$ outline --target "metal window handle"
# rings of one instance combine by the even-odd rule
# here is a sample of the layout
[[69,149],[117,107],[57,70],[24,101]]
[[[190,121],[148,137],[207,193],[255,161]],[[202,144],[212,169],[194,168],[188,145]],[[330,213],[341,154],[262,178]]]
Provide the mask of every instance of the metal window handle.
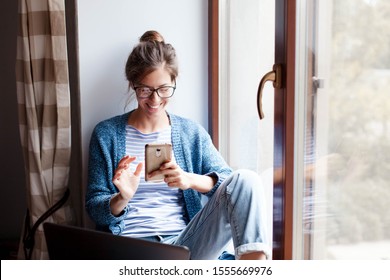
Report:
[[324,88],[325,86],[325,80],[317,77],[315,76],[313,76],[313,85],[315,89],[315,90]]
[[262,107],[262,97],[264,85],[267,81],[272,81],[273,83],[273,87],[276,88],[281,88],[282,86],[282,65],[280,64],[276,64],[273,66],[273,70],[264,75],[261,80],[258,88],[257,97],[257,106],[258,112],[260,119],[264,119],[264,113]]

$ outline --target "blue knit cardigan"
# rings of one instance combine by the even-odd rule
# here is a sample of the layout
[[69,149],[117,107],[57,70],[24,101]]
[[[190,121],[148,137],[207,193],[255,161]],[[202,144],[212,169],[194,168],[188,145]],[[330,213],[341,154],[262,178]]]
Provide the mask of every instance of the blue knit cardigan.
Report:
[[[91,137],[89,151],[88,181],[88,185],[86,193],[86,210],[98,228],[108,228],[115,234],[120,234],[124,228],[124,220],[130,208],[129,203],[120,216],[115,216],[111,214],[109,203],[110,199],[118,190],[112,182],[114,172],[121,158],[125,156],[125,130],[130,112],[109,119],[101,122],[95,127]],[[210,192],[203,194],[210,197],[215,191],[221,183],[232,171],[213,144],[209,135],[204,128],[197,123],[188,119],[172,114],[168,114],[171,124],[171,136],[174,155],[178,165],[186,172],[212,176],[216,178],[216,184]],[[191,189],[183,191],[187,222],[192,219],[202,206],[201,201],[201,194]]]

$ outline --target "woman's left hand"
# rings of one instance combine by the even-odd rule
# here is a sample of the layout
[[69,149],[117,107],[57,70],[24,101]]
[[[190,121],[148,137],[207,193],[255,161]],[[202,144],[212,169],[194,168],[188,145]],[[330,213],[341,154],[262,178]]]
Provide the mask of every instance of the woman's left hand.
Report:
[[161,165],[159,170],[154,171],[148,174],[151,177],[158,174],[163,174],[165,183],[170,187],[175,187],[179,188],[183,190],[192,189],[202,193],[207,193],[212,189],[216,182],[216,178],[204,175],[200,175],[186,172],[181,169],[179,165],[172,161],[170,161]]
[[164,176],[164,182],[170,187],[176,187],[181,189],[184,190],[191,188],[191,178],[190,174],[182,170],[175,162],[171,161],[165,163],[161,165],[159,170],[154,171],[150,173],[150,177],[151,177],[158,174],[163,174]]

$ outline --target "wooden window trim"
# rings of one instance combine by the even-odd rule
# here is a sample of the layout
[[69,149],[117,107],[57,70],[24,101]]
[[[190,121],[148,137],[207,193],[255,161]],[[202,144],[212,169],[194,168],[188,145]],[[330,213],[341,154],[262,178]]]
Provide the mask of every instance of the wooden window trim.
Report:
[[[293,255],[293,222],[294,176],[294,150],[295,82],[295,45],[296,23],[296,0],[277,0],[275,3],[276,18],[275,27],[275,63],[283,65],[283,88],[275,90],[275,117],[274,122],[275,126],[274,131],[275,147],[282,146],[282,148],[275,150],[274,165],[274,200],[273,205],[274,209],[273,244],[273,259],[292,259]],[[276,153],[281,152],[281,156]]]
[[219,35],[218,37],[219,29],[219,0],[209,0],[208,5],[208,67],[209,71],[208,78],[208,92],[209,90],[208,98],[209,120],[209,131],[214,144],[218,150],[219,146],[219,79]]

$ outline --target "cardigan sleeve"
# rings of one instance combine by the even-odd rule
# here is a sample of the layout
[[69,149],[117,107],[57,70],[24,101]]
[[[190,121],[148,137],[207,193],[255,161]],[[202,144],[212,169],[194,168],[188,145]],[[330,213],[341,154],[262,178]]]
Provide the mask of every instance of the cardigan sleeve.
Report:
[[231,174],[232,170],[228,165],[214,145],[208,132],[199,124],[191,120],[174,116],[173,121],[178,124],[175,130],[180,135],[176,142],[179,151],[184,153],[178,153],[179,157],[179,162],[182,162],[182,168],[185,168],[185,171],[203,175],[207,175],[216,178],[216,183],[211,191],[203,194],[207,196],[211,196],[224,180]]
[[212,177],[216,178],[216,183],[212,189],[208,192],[203,194],[209,197],[213,195],[216,190],[227,177],[231,174],[232,170],[228,165],[221,155],[212,142],[211,138],[208,133],[204,130],[202,138],[202,169],[204,174]]
[[112,128],[106,123],[100,123],[95,128],[92,134],[90,142],[89,151],[88,176],[88,182],[86,194],[86,209],[88,214],[98,227],[109,227],[112,232],[118,234],[123,230],[123,220],[126,216],[129,210],[129,204],[124,210],[121,215],[117,217],[112,215],[110,207],[110,198],[119,191],[112,182],[113,173],[115,169],[116,162],[115,157],[118,146],[116,142],[116,138],[112,131]]

